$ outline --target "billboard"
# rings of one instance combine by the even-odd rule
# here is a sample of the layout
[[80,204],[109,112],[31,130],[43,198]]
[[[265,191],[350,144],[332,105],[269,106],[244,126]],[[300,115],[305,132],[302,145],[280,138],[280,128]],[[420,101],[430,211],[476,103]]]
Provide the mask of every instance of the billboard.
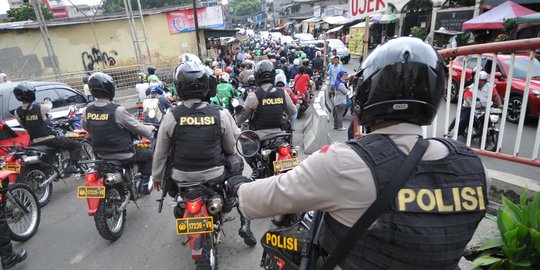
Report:
[[[170,33],[172,34],[195,31],[194,13],[192,8],[188,10],[184,10],[168,12],[167,16]],[[198,22],[200,28],[224,28],[223,12],[221,6],[216,6],[212,7],[203,7],[197,9]]]
[[353,20],[357,19],[361,19],[371,14],[380,13],[385,11],[388,4],[388,0],[349,0],[349,14]]

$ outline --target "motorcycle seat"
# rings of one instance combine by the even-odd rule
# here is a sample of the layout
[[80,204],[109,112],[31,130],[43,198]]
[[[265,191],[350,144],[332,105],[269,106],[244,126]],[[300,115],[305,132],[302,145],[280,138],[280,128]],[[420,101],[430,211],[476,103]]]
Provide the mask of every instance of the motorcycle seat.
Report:
[[45,145],[34,145],[27,147],[26,150],[33,151],[51,152],[53,152],[57,150],[58,148],[53,147]]

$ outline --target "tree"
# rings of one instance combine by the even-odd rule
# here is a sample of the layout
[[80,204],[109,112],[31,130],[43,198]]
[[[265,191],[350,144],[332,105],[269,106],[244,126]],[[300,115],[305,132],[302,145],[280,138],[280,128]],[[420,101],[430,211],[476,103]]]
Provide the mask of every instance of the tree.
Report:
[[[21,7],[8,10],[7,12],[8,20],[12,22],[17,21],[22,21],[31,20],[36,21],[36,16],[32,6],[31,6],[27,4],[23,4]],[[43,15],[46,20],[52,19],[54,17],[45,4],[41,3],[40,4]]]
[[245,15],[253,16],[258,14],[261,13],[262,4],[260,0],[237,0],[232,3],[232,6],[234,11],[234,15],[239,16],[247,16]]
[[[144,0],[146,1],[141,1],[141,5],[142,9],[161,8],[166,7],[187,5],[192,3],[192,0]],[[102,6],[104,13],[111,13],[124,12],[125,10],[124,4],[124,0],[105,0]],[[131,5],[133,10],[138,10],[137,0],[131,0]]]

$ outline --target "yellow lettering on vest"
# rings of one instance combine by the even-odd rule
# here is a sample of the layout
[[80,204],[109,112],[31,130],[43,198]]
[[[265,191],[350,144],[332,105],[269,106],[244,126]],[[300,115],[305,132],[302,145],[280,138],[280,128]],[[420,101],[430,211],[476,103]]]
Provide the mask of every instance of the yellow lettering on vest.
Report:
[[283,98],[268,98],[266,99],[262,99],[262,104],[263,106],[268,105],[275,105],[284,104],[284,102]]
[[185,117],[180,117],[179,125],[201,126],[204,125],[214,125],[216,121],[215,117],[210,116],[200,117],[191,117],[187,116]]
[[292,238],[286,238],[286,249],[290,250],[294,250],[294,239]]
[[461,198],[459,192],[459,188],[452,188],[453,198],[454,199],[455,211],[461,211]]
[[[431,211],[435,208],[436,204],[436,202],[435,197],[431,190],[427,189],[420,189],[417,196],[417,203],[420,208],[425,211]],[[426,196],[427,194],[428,200],[428,204],[426,205],[423,200],[424,196]]]
[[461,197],[462,197],[464,201],[462,205],[465,210],[467,210],[471,211],[476,209],[478,205],[478,201],[476,197],[474,197],[475,193],[474,189],[470,187],[466,187],[462,189],[461,193]]
[[103,114],[87,113],[87,118],[88,120],[101,121],[107,121],[109,116],[109,114]]
[[401,189],[398,194],[399,210],[400,211],[406,211],[406,204],[409,203],[413,202],[415,199],[415,191],[411,189]]
[[277,236],[278,240],[278,244],[277,247],[283,249],[285,249],[285,239],[283,239],[279,236]]
[[27,115],[26,117],[26,121],[37,121],[38,119],[38,115]]
[[277,246],[277,242],[278,240],[276,235],[272,235],[271,242],[272,246]]
[[476,188],[478,197],[479,205],[479,209],[481,210],[485,210],[485,204],[483,191],[482,187],[478,187]]
[[266,243],[268,246],[271,242],[271,234],[267,233],[266,234]]
[[435,195],[437,203],[438,211],[441,212],[452,212],[454,208],[452,205],[445,205],[444,202],[443,195],[441,189],[435,189]]

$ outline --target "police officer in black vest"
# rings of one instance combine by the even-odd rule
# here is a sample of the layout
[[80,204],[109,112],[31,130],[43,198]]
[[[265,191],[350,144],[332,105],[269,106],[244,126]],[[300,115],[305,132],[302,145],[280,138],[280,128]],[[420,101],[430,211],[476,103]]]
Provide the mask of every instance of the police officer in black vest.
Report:
[[[263,60],[256,65],[255,70],[255,77],[259,86],[252,92],[248,94],[244,104],[244,111],[236,120],[237,125],[241,125],[245,120],[250,119],[250,129],[255,131],[262,141],[283,133],[281,129],[282,125],[282,114],[286,113],[290,119],[295,113],[296,108],[289,95],[286,91],[273,85],[275,80],[275,71],[273,63],[267,60]],[[247,163],[253,168],[255,166],[253,158],[246,158]],[[253,179],[259,177],[254,169]]]
[[53,107],[52,102],[47,99],[40,103],[35,102],[36,98],[35,94],[36,90],[33,86],[25,82],[21,82],[14,88],[13,92],[16,99],[22,102],[22,106],[15,110],[15,116],[21,126],[27,130],[34,145],[44,145],[56,148],[69,150],[70,156],[68,165],[65,170],[66,173],[78,173],[77,163],[81,157],[82,146],[79,142],[62,136],[54,131],[51,125],[48,113]]
[[[159,190],[163,178],[166,177],[179,182],[199,181],[216,183],[224,180],[226,176],[237,174],[241,175],[243,167],[243,160],[235,153],[235,139],[240,132],[228,110],[222,110],[218,107],[211,105],[205,100],[210,87],[209,82],[209,75],[205,72],[204,67],[192,62],[187,62],[175,68],[174,82],[182,103],[164,116],[159,131],[153,160],[152,173],[154,181],[154,188]],[[247,245],[253,246],[257,243],[250,229],[250,222],[241,216],[241,226],[239,233]],[[169,194],[173,197],[177,192],[177,186],[169,182],[166,188]],[[173,164],[170,175],[165,176],[166,165],[170,154]],[[170,153],[173,148],[175,153]]]
[[[296,213],[314,210],[326,212],[319,243],[327,253],[332,253],[339,245],[351,241],[345,236],[357,221],[362,218],[376,199],[384,198],[385,188],[403,180],[408,180],[402,185],[397,187],[395,195],[388,197],[386,206],[378,209],[376,221],[367,223],[364,237],[352,242],[352,247],[344,252],[346,256],[336,264],[343,269],[441,269],[456,270],[466,246],[484,215],[488,204],[487,194],[489,183],[481,161],[471,149],[459,142],[443,139],[422,139],[422,125],[430,125],[436,114],[446,83],[445,65],[442,58],[435,49],[416,38],[404,37],[391,40],[373,51],[362,64],[355,105],[360,123],[369,129],[370,134],[363,138],[343,143],[334,143],[326,146],[303,161],[299,166],[284,174],[248,183],[249,179],[234,178],[227,182],[238,194],[242,213],[249,219],[257,219],[287,213]],[[414,162],[410,176],[395,174],[411,152],[417,153],[419,162]],[[415,150],[423,147],[427,147],[425,152]]]
[[90,76],[89,81],[89,88],[96,101],[87,107],[82,119],[84,128],[90,132],[91,139],[94,151],[99,158],[113,160],[121,160],[129,164],[137,163],[143,178],[142,185],[139,187],[141,194],[149,194],[149,189],[148,184],[151,173],[151,167],[152,151],[148,149],[138,148],[134,148],[132,134],[137,134],[144,137],[150,137],[155,129],[153,126],[147,126],[132,117],[125,108],[112,102],[115,95],[115,85],[113,80],[108,74],[97,72]]

